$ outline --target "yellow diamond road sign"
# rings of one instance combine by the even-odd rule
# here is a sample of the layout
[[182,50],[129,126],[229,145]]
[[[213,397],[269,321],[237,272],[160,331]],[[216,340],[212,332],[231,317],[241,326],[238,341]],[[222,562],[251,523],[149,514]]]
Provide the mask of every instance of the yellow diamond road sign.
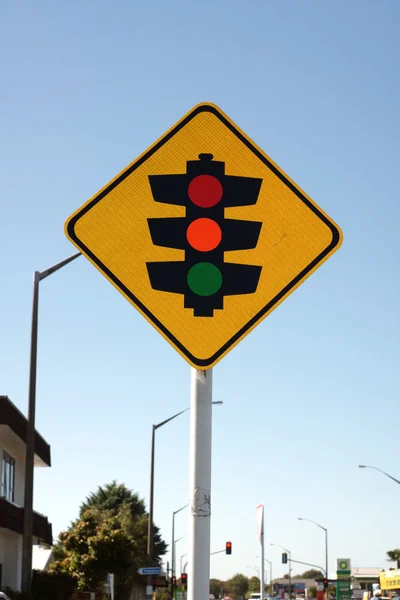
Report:
[[193,367],[203,369],[211,368],[332,254],[341,245],[342,235],[338,226],[258,147],[216,105],[200,104],[194,108],[147,150],[71,216],[65,226],[66,236],[142,314]]

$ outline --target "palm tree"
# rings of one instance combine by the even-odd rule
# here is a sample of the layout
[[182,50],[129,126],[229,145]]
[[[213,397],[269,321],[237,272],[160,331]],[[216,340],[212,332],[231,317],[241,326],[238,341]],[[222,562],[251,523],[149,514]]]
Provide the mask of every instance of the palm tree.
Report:
[[400,569],[400,549],[395,549],[393,550],[387,551],[387,560],[390,562],[396,562],[397,564],[397,568]]

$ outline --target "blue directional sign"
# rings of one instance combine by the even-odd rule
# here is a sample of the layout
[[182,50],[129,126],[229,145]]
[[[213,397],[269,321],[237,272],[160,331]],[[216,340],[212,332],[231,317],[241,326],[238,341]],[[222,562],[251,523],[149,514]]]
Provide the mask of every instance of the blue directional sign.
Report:
[[138,569],[138,574],[145,575],[156,575],[160,574],[161,570],[161,568],[159,567],[144,567]]

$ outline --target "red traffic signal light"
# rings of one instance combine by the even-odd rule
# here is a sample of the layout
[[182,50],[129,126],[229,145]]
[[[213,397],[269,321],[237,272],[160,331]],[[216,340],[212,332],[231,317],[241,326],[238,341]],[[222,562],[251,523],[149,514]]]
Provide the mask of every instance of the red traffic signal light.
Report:
[[187,583],[187,575],[186,573],[182,573],[181,578],[181,582],[182,586],[185,585],[186,587]]
[[199,154],[199,160],[187,161],[186,174],[149,176],[151,191],[156,202],[185,206],[186,212],[185,217],[148,218],[148,224],[153,245],[184,250],[184,261],[147,262],[147,270],[152,288],[159,291],[184,294],[184,308],[192,308],[196,317],[212,317],[215,309],[223,309],[224,296],[255,293],[261,273],[261,266],[225,262],[224,253],[228,251],[251,249],[256,247],[262,224],[261,222],[225,218],[225,208],[256,204],[262,183],[260,178],[225,175],[225,162],[213,161],[213,154]]
[[232,544],[229,540],[227,543],[226,541],[226,553],[227,555],[231,555],[232,553]]
[[329,582],[330,581],[326,578],[324,578],[323,581],[324,589],[327,589]]

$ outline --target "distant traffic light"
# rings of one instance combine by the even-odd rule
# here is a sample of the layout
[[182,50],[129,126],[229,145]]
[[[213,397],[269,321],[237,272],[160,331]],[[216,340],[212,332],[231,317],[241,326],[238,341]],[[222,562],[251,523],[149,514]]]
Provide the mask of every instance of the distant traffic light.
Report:
[[223,309],[224,295],[252,294],[256,291],[261,272],[261,266],[232,263],[226,263],[223,256],[226,251],[251,249],[256,247],[262,224],[261,222],[225,218],[224,212],[226,208],[256,204],[262,182],[259,178],[225,175],[225,162],[213,161],[213,154],[199,154],[199,160],[187,161],[186,174],[156,175],[149,176],[151,191],[156,202],[183,206],[187,209],[185,217],[148,218],[148,224],[153,245],[184,250],[185,256],[183,261],[147,262],[147,269],[152,289],[184,295],[184,307],[193,309],[195,317],[212,317],[215,309]]
[[324,578],[323,581],[324,588],[325,590],[327,589],[329,584],[329,580],[326,578]]
[[283,564],[287,564],[288,560],[288,556],[287,553],[282,553],[282,562]]
[[181,578],[181,584],[182,586],[186,586],[187,584],[187,575],[186,573],[182,573]]
[[173,586],[176,586],[176,578],[174,575],[171,579],[171,582]]
[[232,544],[229,540],[227,543],[226,541],[226,553],[227,555],[231,555],[232,553]]

